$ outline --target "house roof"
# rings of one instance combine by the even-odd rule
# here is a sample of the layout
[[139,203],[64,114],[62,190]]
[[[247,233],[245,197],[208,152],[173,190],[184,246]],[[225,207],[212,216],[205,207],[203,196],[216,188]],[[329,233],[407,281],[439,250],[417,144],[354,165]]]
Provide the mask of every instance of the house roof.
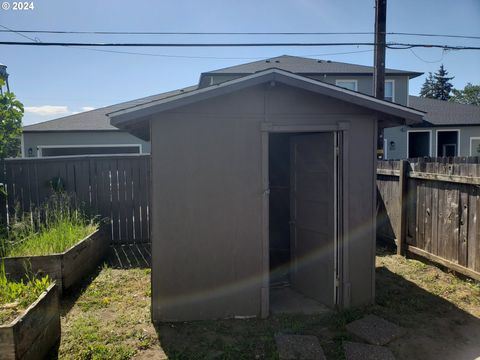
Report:
[[424,126],[435,125],[441,126],[454,125],[480,125],[480,106],[462,104],[445,101],[414,96],[409,96],[409,106],[427,113],[425,116],[425,120],[431,124],[423,124]]
[[[121,109],[129,108],[133,106],[167,98],[197,89],[199,85],[194,85],[189,87],[155,95],[96,109],[43,122],[22,127],[24,132],[81,131],[118,131],[119,129],[111,125],[107,115]],[[202,76],[209,74],[236,74],[244,76],[274,68],[301,75],[311,75],[312,73],[323,74],[359,74],[372,75],[372,67],[366,66],[300,57],[283,55],[278,57],[249,63],[217,70],[211,72],[203,73]],[[404,71],[391,69],[387,69],[385,73],[395,75],[408,75],[410,78],[421,75],[421,73]]]
[[[373,74],[373,67],[326,60],[320,60],[309,58],[285,55],[278,57],[247,63],[203,73],[202,76],[214,74],[250,74],[272,68],[275,68],[298,74],[341,74],[350,75],[352,74],[369,75]],[[387,75],[404,75],[410,78],[416,78],[424,73],[418,72],[406,71],[386,68],[385,70]]]
[[204,88],[200,88],[174,96],[128,107],[108,114],[113,125],[131,132],[144,139],[149,139],[147,124],[150,116],[157,113],[229,93],[262,83],[276,81],[338,99],[377,111],[394,118],[396,123],[416,124],[421,123],[424,113],[420,111],[354,91],[288,72],[281,69],[273,68]]
[[159,94],[117,104],[71,115],[56,119],[22,127],[24,132],[65,131],[119,131],[119,129],[111,125],[107,114],[114,111],[133,106],[146,103],[157,100],[163,99],[183,93],[197,88],[197,85]]

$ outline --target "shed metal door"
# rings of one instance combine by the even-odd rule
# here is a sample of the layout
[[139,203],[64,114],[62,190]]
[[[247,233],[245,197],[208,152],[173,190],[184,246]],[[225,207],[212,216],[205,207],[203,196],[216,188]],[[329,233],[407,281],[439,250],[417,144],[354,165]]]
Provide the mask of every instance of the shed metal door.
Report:
[[335,133],[318,133],[312,134],[293,136],[291,143],[291,221],[292,227],[291,231],[292,267],[292,287],[307,296],[328,305],[334,305],[334,272],[335,200]]

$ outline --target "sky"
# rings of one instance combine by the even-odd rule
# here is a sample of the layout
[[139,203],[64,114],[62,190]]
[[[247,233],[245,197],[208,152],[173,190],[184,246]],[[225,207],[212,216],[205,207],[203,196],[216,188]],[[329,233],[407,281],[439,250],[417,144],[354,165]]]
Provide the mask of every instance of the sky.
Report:
[[[144,54],[123,54],[92,50],[92,48],[15,46],[0,45],[0,63],[7,64],[11,89],[25,105],[24,125],[30,124],[196,84],[202,72],[285,54],[367,65],[373,65],[373,49],[367,46],[321,47],[229,48],[101,48],[105,50],[124,51]],[[372,32],[374,28],[374,0],[182,0],[134,0],[87,0],[77,1],[55,0],[33,0],[33,10],[12,11],[13,0],[0,0],[9,3],[10,10],[0,9],[0,25],[17,30],[132,31],[209,32]],[[387,21],[387,32],[401,32],[480,36],[480,0],[388,0]],[[480,85],[480,50],[447,51],[429,48],[410,50],[387,50],[386,67],[427,73],[437,71],[441,63],[455,77],[452,82],[456,88],[462,88],[469,82]],[[313,42],[373,42],[373,35],[234,36],[126,35],[75,35],[25,34],[39,41],[113,42]],[[480,39],[460,39],[389,35],[386,41],[449,45],[480,46]],[[410,80],[410,95],[417,95],[425,76]],[[1,32],[0,39],[4,41],[31,41],[17,34]]]

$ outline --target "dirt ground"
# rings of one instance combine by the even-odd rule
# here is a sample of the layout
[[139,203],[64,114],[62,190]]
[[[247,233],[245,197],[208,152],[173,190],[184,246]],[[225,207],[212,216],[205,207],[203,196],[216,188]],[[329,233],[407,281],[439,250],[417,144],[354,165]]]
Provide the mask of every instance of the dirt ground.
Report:
[[446,359],[473,360],[480,356],[480,286],[470,281],[462,280],[435,267],[393,255],[381,249],[377,257],[377,305],[338,313],[334,312],[320,315],[283,315],[273,316],[268,319],[229,320],[175,323],[165,323],[154,327],[150,321],[150,269],[130,264],[130,269],[121,269],[106,265],[79,289],[68,296],[62,303],[62,337],[59,347],[51,358],[72,359],[278,359],[273,336],[278,333],[314,335],[318,337],[328,359],[343,359],[342,341],[355,340],[345,329],[345,324],[367,313],[379,315],[406,328],[408,334],[388,345],[398,359]]
[[389,253],[381,249],[377,255],[377,304],[372,311],[405,327],[409,330],[406,336],[393,342],[389,346],[398,359],[450,359],[467,360],[480,359],[480,285],[470,280],[463,280],[450,273],[445,272],[434,266],[419,261],[407,259]]

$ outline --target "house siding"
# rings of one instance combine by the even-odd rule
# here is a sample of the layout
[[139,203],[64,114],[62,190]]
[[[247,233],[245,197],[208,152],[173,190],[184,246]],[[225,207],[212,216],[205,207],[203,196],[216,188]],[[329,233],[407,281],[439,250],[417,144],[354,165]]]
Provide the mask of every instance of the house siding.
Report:
[[[460,147],[460,156],[471,156],[470,151],[470,138],[475,137],[480,137],[480,125],[478,126],[463,126],[433,127],[413,128],[405,126],[385,129],[384,133],[384,137],[387,143],[387,159],[406,159],[408,155],[407,152],[407,135],[410,130],[416,131],[419,130],[431,130],[432,136],[432,152],[431,156],[436,156],[436,136],[438,130],[459,129],[460,131],[460,139],[459,143]],[[391,148],[390,143],[392,140],[395,144],[395,149]],[[473,154],[474,156],[478,156],[478,154]]]
[[[310,78],[335,85],[337,80],[357,80],[357,91],[369,95],[373,95],[373,77],[368,75],[364,76],[352,75],[313,75],[304,75]],[[408,76],[386,76],[384,80],[394,80],[394,102],[408,107],[408,83],[409,79]],[[220,75],[216,75],[205,77],[202,84],[199,86],[207,86],[216,84],[242,77],[240,75],[222,74]]]
[[32,154],[33,158],[38,156],[38,146],[51,146],[64,145],[68,146],[79,145],[93,145],[126,144],[138,144],[142,145],[142,153],[150,153],[150,143],[142,140],[126,132],[120,131],[92,131],[70,132],[48,131],[50,132],[23,132],[23,150],[24,156],[28,156],[28,149],[31,148],[33,152]]

